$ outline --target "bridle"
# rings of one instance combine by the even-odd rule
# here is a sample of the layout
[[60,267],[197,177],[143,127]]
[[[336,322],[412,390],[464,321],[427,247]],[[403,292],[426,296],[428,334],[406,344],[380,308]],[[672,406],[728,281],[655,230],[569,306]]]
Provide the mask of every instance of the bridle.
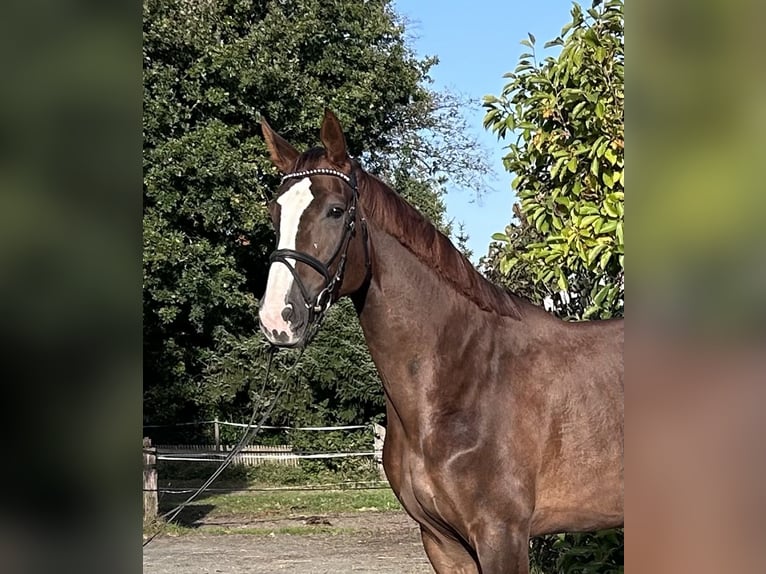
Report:
[[[281,180],[281,184],[291,179],[308,177],[314,175],[327,175],[339,178],[352,188],[352,199],[345,216],[344,234],[326,263],[306,253],[290,249],[277,249],[269,256],[270,263],[279,262],[286,266],[298,286],[309,314],[307,332],[304,341],[308,341],[314,336],[333,300],[332,296],[342,282],[350,243],[356,232],[356,213],[358,202],[358,189],[356,175],[352,169],[351,175],[329,168],[316,168],[285,174]],[[288,259],[306,264],[324,277],[324,285],[314,298],[310,296],[306,287],[300,278],[294,266]],[[365,255],[365,267],[369,275],[369,258],[366,222],[362,217],[361,222]],[[335,273],[331,274],[330,267],[337,258],[338,264]]]

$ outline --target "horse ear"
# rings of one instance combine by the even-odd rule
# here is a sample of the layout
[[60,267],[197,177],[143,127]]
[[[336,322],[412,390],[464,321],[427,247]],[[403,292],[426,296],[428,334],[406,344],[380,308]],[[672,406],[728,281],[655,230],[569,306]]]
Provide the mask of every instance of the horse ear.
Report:
[[332,111],[326,108],[320,132],[320,138],[325,149],[328,159],[337,165],[342,165],[346,163],[348,157],[345,138],[338,119]]
[[288,173],[292,170],[296,160],[300,154],[296,149],[270,127],[266,120],[262,116],[261,121],[262,132],[269,151],[271,160],[278,169],[283,173]]

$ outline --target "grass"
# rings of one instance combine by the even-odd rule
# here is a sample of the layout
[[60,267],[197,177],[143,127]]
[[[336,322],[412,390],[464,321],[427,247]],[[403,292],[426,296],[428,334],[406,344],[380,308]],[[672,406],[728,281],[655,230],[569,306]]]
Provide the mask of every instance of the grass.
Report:
[[[213,484],[211,489],[205,492],[183,510],[174,523],[164,525],[164,532],[169,535],[186,535],[198,532],[209,534],[295,535],[332,534],[344,533],[347,529],[321,524],[300,524],[303,517],[372,512],[394,512],[403,510],[390,488],[362,488],[381,482],[378,473],[372,466],[338,470],[330,470],[309,465],[290,467],[279,465],[262,465],[255,467],[241,467],[231,468]],[[160,468],[160,514],[167,512],[186,499],[210,474],[206,469],[193,465],[180,466],[169,463]],[[145,526],[144,532],[148,535],[160,528],[162,523]],[[312,489],[310,485],[323,485],[321,489]],[[161,492],[163,488],[179,492]],[[284,520],[293,524],[278,523]]]
[[[387,512],[402,511],[402,507],[389,488],[385,488],[371,489],[247,491],[207,495],[191,503],[182,514],[187,516],[181,525],[173,523],[165,525],[164,532],[169,535],[185,535],[201,531],[192,525],[201,518],[213,522],[217,519],[225,518],[227,522],[245,522],[256,519],[274,520],[304,516],[344,513]],[[325,525],[295,525],[266,528],[250,527],[233,527],[207,524],[203,531],[207,534],[224,534],[233,533],[259,535],[284,534],[289,535],[340,534],[349,530]],[[188,495],[168,495],[161,499],[160,513],[165,512],[184,500]],[[155,524],[144,529],[145,534],[151,534],[159,526]]]
[[391,511],[401,510],[401,505],[389,489],[359,490],[295,491],[276,491],[217,494],[204,499],[203,503],[216,506],[209,515],[233,515],[270,517],[300,514],[320,514],[336,512]]

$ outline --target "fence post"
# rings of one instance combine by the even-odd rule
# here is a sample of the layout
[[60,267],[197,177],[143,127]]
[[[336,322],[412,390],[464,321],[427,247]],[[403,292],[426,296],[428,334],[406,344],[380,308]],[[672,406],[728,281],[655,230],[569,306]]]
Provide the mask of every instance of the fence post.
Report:
[[219,421],[217,417],[214,420],[214,433],[215,451],[221,451],[220,442],[220,432]]
[[151,440],[147,437],[143,437],[143,499],[144,523],[147,524],[157,518],[158,512],[157,473],[156,466],[156,448],[151,446]]
[[373,425],[374,441],[374,461],[379,474],[382,479],[386,479],[385,472],[383,466],[383,447],[385,439],[386,431],[385,427],[376,423]]

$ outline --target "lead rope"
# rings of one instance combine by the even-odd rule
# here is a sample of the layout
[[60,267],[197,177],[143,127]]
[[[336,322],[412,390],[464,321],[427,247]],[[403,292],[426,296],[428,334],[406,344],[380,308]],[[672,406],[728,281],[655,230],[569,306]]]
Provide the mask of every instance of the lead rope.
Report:
[[[257,424],[253,426],[258,413],[258,403],[254,403],[253,411],[250,420],[239,441],[222,462],[213,474],[186,500],[171,510],[159,516],[157,520],[164,520],[160,528],[143,542],[142,547],[146,546],[164,531],[168,524],[174,520],[183,509],[193,501],[212,484],[230,463],[235,456],[241,452],[242,448],[259,433],[263,425],[270,415],[287,385],[288,377],[297,366],[305,349],[302,348],[293,364],[288,370],[273,399]],[[276,350],[273,346],[270,349],[265,378],[261,390],[261,396],[265,390]]]

